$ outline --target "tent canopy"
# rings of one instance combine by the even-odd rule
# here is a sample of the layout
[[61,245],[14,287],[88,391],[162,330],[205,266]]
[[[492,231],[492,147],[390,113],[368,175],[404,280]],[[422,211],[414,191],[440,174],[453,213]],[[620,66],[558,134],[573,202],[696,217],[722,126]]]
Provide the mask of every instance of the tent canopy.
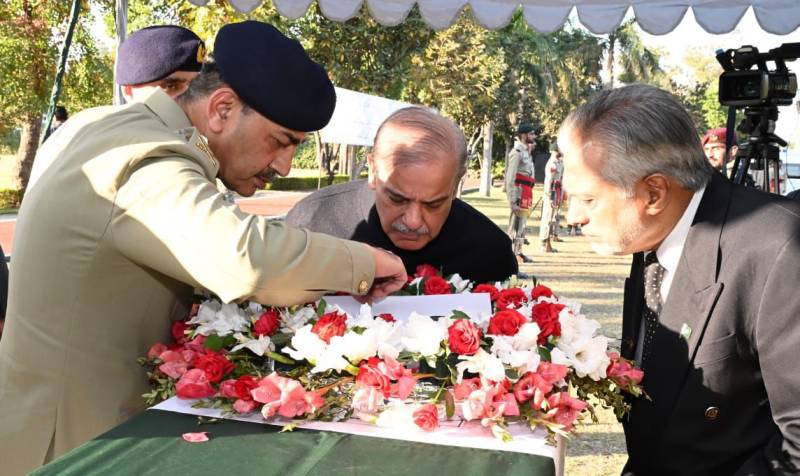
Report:
[[[633,9],[636,20],[643,30],[652,34],[665,34],[676,28],[690,7],[699,25],[711,34],[724,34],[733,30],[748,8],[752,8],[762,29],[773,34],[789,34],[800,26],[800,0],[524,0],[317,0],[323,15],[331,20],[343,22],[358,14],[365,1],[372,16],[384,26],[393,26],[403,22],[416,2],[424,21],[434,29],[443,29],[454,23],[465,6],[469,5],[477,22],[489,29],[501,28],[509,22],[517,8],[522,7],[527,24],[544,34],[558,30],[568,18],[573,8],[577,9],[579,21],[594,34],[609,34],[622,22],[629,8]],[[305,15],[313,0],[272,0],[279,13],[292,19]],[[239,12],[249,13],[266,0],[227,0]],[[211,0],[188,0],[199,7],[205,5]]]

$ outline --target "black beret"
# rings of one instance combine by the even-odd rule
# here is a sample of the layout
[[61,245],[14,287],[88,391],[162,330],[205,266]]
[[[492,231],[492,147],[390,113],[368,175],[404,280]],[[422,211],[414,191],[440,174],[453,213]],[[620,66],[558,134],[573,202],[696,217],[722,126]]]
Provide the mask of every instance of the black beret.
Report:
[[202,40],[194,33],[186,28],[170,25],[162,25],[144,28],[135,32],[121,44],[118,54],[116,72],[116,83],[122,85],[135,85],[147,83],[162,79],[177,71],[199,71],[202,65],[203,57],[205,53]]
[[319,130],[329,122],[335,108],[336,96],[334,87],[324,69],[309,58],[300,43],[285,36],[273,26],[256,20],[224,25],[217,34],[214,49],[214,59],[222,77],[246,104],[267,118],[289,129],[306,132]]
[[520,123],[518,126],[517,130],[517,134],[524,134],[528,133],[533,132],[536,130],[536,126],[534,124],[528,123]]

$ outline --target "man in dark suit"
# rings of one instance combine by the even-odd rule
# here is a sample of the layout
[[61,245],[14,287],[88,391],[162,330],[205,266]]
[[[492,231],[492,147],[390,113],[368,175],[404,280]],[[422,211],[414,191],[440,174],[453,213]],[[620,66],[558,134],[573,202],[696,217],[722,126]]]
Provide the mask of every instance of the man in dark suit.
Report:
[[298,203],[286,216],[290,225],[370,244],[393,252],[402,259],[409,273],[413,273],[419,264],[429,264],[441,269],[445,275],[457,273],[464,278],[479,282],[503,280],[519,271],[508,236],[483,214],[455,197],[457,187],[466,170],[467,153],[464,136],[455,124],[434,111],[420,107],[408,107],[395,112],[384,121],[377,131],[372,152],[368,155],[369,177],[367,181],[359,181],[327,187],[310,195]]
[[633,409],[623,422],[629,454],[624,475],[743,475],[796,474],[800,463],[800,375],[796,364],[800,343],[800,206],[794,201],[735,185],[714,171],[705,157],[689,115],[671,95],[652,86],[635,85],[601,92],[567,118],[559,134],[559,143],[565,159],[565,186],[577,202],[583,230],[598,251],[613,254],[634,254],[630,277],[625,284],[622,355],[640,361],[645,372],[643,384],[652,401],[642,398],[631,401]]

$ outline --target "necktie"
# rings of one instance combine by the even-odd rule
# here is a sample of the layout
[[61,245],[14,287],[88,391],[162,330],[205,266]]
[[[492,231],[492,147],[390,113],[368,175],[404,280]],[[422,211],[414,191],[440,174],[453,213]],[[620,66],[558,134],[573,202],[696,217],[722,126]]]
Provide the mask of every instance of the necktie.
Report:
[[645,257],[644,276],[644,284],[645,304],[643,310],[644,332],[641,367],[644,369],[652,353],[653,342],[658,324],[658,318],[662,307],[660,287],[666,269],[659,263],[655,252],[651,252]]

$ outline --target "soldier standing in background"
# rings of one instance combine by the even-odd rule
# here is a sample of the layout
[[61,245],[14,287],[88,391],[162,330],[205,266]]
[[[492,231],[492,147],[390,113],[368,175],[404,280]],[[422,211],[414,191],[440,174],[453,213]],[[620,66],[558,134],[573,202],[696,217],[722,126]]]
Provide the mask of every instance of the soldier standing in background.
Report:
[[542,251],[548,253],[558,251],[552,248],[551,242],[556,241],[561,241],[558,237],[560,208],[563,200],[562,182],[563,168],[563,164],[561,154],[556,148],[552,148],[549,159],[545,167],[545,177],[543,185],[542,206],[542,210],[539,233],[539,240],[541,241]]
[[535,183],[534,174],[534,165],[532,157],[536,136],[534,124],[522,123],[518,126],[517,133],[513,148],[509,155],[505,181],[505,186],[511,210],[509,229],[508,233],[512,241],[512,249],[519,263],[531,263],[531,259],[522,253],[522,247],[525,241],[524,236],[527,219],[531,212],[532,206],[532,189]]

